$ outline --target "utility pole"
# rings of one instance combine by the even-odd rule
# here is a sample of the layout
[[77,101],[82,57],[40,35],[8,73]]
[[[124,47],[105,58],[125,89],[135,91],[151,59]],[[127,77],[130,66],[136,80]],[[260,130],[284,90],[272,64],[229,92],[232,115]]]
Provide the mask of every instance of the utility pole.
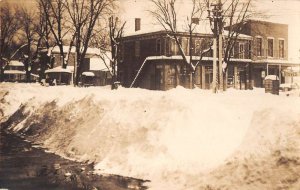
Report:
[[[3,69],[4,65],[3,67],[4,63],[3,65],[2,54],[3,56],[2,48],[3,44],[2,43],[3,39],[2,41],[2,19],[1,17],[0,19],[0,82],[2,82],[4,75],[3,77],[4,67]],[[0,16],[2,17],[2,12],[1,14],[2,9],[1,4],[2,0],[0,0]]]
[[[222,37],[223,25],[223,17],[222,4],[221,0],[218,0],[218,3],[214,4],[210,4],[207,6],[213,6],[212,10],[208,10],[208,16],[214,37],[213,44],[213,92],[215,93],[219,90],[223,91],[223,71],[222,67],[223,59],[222,57],[223,53]],[[218,52],[218,67],[217,64],[217,50]]]

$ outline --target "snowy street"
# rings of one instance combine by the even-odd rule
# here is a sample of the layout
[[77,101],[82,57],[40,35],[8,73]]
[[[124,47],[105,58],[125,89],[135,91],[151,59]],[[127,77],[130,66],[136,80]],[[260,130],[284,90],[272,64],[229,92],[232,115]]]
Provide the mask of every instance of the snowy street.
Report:
[[1,129],[0,136],[0,189],[10,189],[14,190],[21,189],[40,190],[41,188],[45,190],[62,189],[96,189],[119,190],[133,189],[129,187],[140,187],[142,190],[142,181],[131,178],[111,175],[103,176],[94,174],[92,165],[68,160],[60,157],[51,153],[44,152],[45,150],[33,147],[31,143],[27,142],[13,134],[9,134]]
[[151,189],[206,189],[231,189],[235,190],[260,189],[284,189],[297,190],[300,184],[300,104],[299,91],[285,92],[280,92],[279,96],[264,93],[264,89],[258,89],[243,91],[229,89],[227,92],[214,94],[210,91],[195,89],[191,90],[180,87],[165,92],[122,88],[113,91],[105,87],[76,88],[69,86],[45,87],[35,84],[12,84],[4,83],[0,85],[1,98],[1,122],[11,133],[15,133],[47,150],[63,157],[81,162],[94,163],[93,172],[103,175],[113,174],[151,181],[144,184]]

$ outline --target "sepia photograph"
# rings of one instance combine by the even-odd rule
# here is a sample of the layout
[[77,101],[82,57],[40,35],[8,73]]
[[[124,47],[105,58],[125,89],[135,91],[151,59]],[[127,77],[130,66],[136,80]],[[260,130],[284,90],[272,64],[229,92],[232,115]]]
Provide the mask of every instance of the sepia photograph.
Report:
[[0,190],[300,190],[300,0],[0,0]]

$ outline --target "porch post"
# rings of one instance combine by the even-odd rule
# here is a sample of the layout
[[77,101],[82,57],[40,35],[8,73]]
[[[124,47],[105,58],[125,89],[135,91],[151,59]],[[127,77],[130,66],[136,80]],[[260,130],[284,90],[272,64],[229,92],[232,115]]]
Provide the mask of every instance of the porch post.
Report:
[[234,65],[234,87],[236,90],[237,86],[237,82],[238,78],[237,71],[237,65]]
[[206,83],[205,78],[205,66],[203,65],[200,67],[202,68],[201,71],[201,85],[202,89],[205,89],[205,81]]
[[279,64],[279,84],[281,84],[281,71],[282,67],[281,69],[281,64]]

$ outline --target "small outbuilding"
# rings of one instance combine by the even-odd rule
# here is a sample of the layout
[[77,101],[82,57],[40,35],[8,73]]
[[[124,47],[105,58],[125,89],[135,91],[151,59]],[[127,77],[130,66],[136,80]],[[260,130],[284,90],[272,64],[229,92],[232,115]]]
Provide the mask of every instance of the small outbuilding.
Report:
[[62,68],[61,66],[50,69],[49,69],[45,71],[46,79],[46,83],[53,84],[55,81],[55,84],[60,85],[69,85],[73,83],[73,67],[68,66],[67,68]]

